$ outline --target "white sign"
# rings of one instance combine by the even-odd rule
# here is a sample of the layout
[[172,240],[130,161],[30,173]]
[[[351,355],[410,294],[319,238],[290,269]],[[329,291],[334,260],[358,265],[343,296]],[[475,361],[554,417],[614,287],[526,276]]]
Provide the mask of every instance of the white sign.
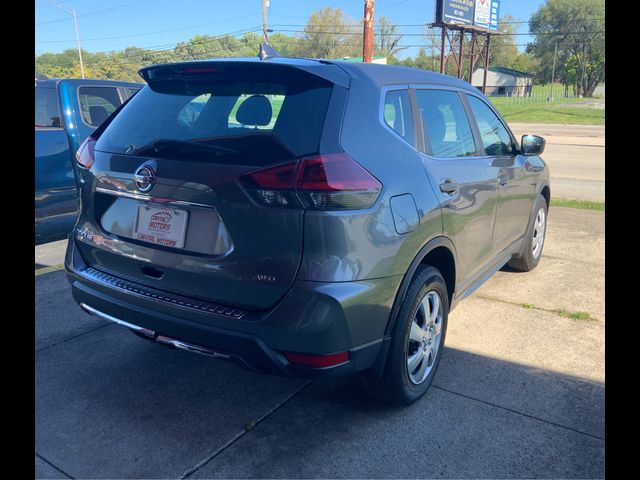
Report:
[[476,0],[474,24],[479,25],[477,24],[490,25],[491,5],[491,0]]
[[178,210],[170,208],[165,208],[140,205],[138,208],[136,228],[134,234],[134,238],[147,242],[181,249],[184,245],[188,214],[187,210]]

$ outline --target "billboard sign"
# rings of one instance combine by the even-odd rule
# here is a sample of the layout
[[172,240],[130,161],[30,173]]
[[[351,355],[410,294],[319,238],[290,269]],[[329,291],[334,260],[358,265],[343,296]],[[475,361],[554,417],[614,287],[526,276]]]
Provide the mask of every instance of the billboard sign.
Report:
[[498,31],[498,24],[500,0],[436,0],[436,23],[442,24],[466,26],[473,26],[483,29],[493,31]]
[[474,14],[475,0],[438,0],[436,7],[436,20],[440,23],[469,26],[472,26],[474,21]]
[[475,0],[475,4],[474,25],[477,27],[492,31],[498,31],[499,7],[499,0]]

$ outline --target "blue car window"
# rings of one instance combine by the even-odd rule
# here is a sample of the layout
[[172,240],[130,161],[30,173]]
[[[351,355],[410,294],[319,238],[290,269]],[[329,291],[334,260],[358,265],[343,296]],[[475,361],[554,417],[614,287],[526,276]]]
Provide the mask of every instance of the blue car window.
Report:
[[416,97],[423,123],[425,138],[427,138],[431,147],[431,156],[443,158],[472,156],[477,155],[471,127],[460,99],[456,92],[443,90],[422,90],[416,90]]
[[415,148],[415,139],[414,128],[408,93],[406,90],[391,90],[386,93],[383,114],[384,122],[409,144]]
[[480,133],[486,154],[492,156],[504,156],[512,154],[513,148],[511,137],[501,121],[487,105],[475,96],[468,95],[467,98],[474,114]]
[[91,127],[97,127],[113,113],[122,103],[116,87],[88,86],[83,86],[78,89],[81,111],[81,115],[84,122]]
[[59,109],[56,90],[53,88],[35,87],[35,128],[61,128]]

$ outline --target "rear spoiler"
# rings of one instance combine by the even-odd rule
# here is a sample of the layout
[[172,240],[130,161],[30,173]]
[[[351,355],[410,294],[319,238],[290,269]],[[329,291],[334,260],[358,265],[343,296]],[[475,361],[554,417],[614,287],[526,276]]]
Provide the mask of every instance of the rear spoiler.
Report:
[[341,67],[328,61],[300,59],[288,59],[280,57],[273,57],[262,61],[258,59],[226,60],[220,60],[185,62],[156,65],[143,68],[139,70],[139,75],[149,84],[160,81],[194,79],[222,73],[227,69],[237,65],[251,65],[260,68],[267,65],[285,70],[294,69],[312,74],[345,88],[349,88],[350,82],[350,75]]

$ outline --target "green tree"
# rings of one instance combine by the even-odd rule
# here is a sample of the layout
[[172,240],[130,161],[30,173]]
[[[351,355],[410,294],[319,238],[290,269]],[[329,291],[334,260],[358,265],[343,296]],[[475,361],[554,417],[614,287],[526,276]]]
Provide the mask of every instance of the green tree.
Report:
[[[434,60],[431,56],[427,55],[426,50],[423,46],[419,50],[418,54],[415,58],[413,62],[415,68],[419,68],[425,70],[434,70]],[[439,69],[439,61],[437,66]]]
[[557,47],[555,79],[560,81],[567,87],[572,86],[575,94],[587,96],[591,96],[599,82],[605,81],[604,22],[604,0],[547,0],[531,17],[529,22],[530,32],[536,36],[534,41],[526,50],[538,60],[537,79],[543,83],[550,83],[554,59],[554,51]]
[[374,30],[374,48],[377,54],[385,56],[388,59],[395,59],[398,53],[402,50],[408,48],[400,46],[399,43],[403,36],[397,33],[397,25],[382,15],[381,16],[377,18]]
[[362,29],[359,23],[345,15],[340,8],[326,7],[313,13],[305,26],[299,53],[306,57],[332,59],[362,55]]
[[531,55],[526,53],[519,53],[509,67],[516,70],[528,73],[535,73],[539,67],[537,59]]
[[501,34],[491,36],[491,44],[489,65],[496,66],[504,66],[510,68],[514,68],[514,63],[518,57],[518,52],[514,35],[516,31],[514,24],[515,19],[511,14],[507,14],[499,18],[499,30]]
[[302,38],[298,37],[289,36],[282,33],[274,33],[269,35],[269,44],[278,51],[281,56],[294,57],[302,56],[302,49],[303,42]]

